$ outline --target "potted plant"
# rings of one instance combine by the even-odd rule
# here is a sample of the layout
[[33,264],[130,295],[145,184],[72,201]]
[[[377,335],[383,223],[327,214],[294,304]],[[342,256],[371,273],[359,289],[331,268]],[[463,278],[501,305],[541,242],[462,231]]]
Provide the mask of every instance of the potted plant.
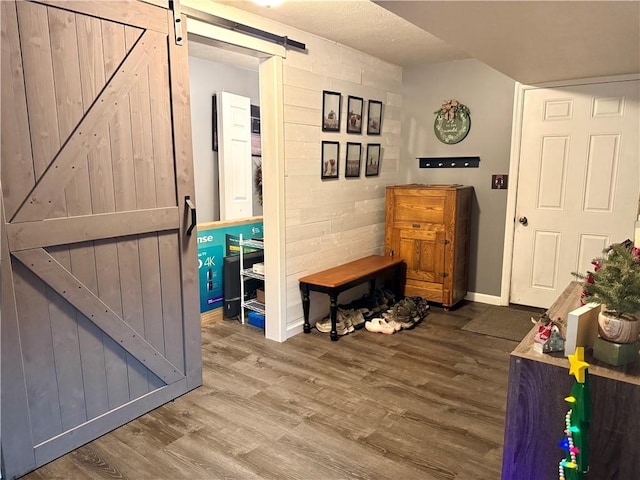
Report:
[[623,243],[613,245],[606,251],[604,256],[593,260],[594,271],[586,274],[574,273],[578,278],[583,280],[584,296],[588,301],[601,303],[603,307],[598,319],[600,336],[607,340],[618,343],[632,343],[638,340],[640,332],[640,321],[636,315],[640,310],[640,249],[634,246],[630,240]]

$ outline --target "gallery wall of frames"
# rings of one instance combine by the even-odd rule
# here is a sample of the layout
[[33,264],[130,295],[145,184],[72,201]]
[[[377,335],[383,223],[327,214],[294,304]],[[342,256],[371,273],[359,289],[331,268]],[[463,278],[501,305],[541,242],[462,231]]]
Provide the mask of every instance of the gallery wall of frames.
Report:
[[[365,104],[365,99],[348,94],[347,99],[345,126],[346,133],[361,136],[379,136],[381,132],[381,126],[383,114],[383,104],[380,100],[367,100],[366,123],[364,110]],[[347,142],[344,146],[346,152],[344,156],[345,162],[343,169],[344,178],[359,178],[363,169],[365,177],[379,176],[382,151],[380,143],[359,142]],[[323,90],[322,127],[322,132],[341,132],[342,106],[343,95],[338,92]],[[336,179],[340,178],[340,156],[341,146],[339,141],[323,140],[321,156],[321,180]],[[363,153],[365,154],[363,163]]]

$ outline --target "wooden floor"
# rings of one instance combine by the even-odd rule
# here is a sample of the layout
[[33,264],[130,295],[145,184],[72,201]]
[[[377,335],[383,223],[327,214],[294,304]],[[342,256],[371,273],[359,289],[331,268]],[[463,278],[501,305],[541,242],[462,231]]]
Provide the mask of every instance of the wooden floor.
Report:
[[464,331],[459,328],[489,307],[479,303],[468,303],[448,312],[433,306],[425,322],[414,329],[389,336],[359,330],[334,342],[319,332],[298,335],[283,344],[265,340],[261,330],[232,321],[203,326],[203,386],[23,477],[30,480],[51,479],[303,479],[389,479],[496,480],[500,478],[509,353],[517,343]]

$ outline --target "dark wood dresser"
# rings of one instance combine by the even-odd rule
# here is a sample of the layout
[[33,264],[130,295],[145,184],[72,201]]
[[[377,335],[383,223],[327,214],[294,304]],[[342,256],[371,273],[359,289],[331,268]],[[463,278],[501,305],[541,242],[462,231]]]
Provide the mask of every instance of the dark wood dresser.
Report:
[[[564,398],[568,396],[575,379],[573,375],[569,375],[569,361],[561,355],[555,356],[535,352],[533,348],[533,329],[511,354],[509,376],[503,457],[502,480],[537,480],[558,478],[558,464],[564,457],[564,452],[558,445],[563,438],[564,420],[569,407]],[[596,480],[623,480],[640,479],[640,362],[621,367],[609,367],[593,359],[589,349],[585,353],[585,360],[590,364],[589,373],[591,400],[591,422],[588,434],[590,470],[586,478]]]

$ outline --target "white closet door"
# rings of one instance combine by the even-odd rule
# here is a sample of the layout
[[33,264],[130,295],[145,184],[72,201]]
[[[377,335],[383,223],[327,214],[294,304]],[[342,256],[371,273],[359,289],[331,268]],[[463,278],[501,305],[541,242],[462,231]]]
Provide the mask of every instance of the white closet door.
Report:
[[252,170],[251,147],[250,114],[250,99],[245,97],[226,92],[222,92],[219,96],[221,102],[219,111],[221,116],[218,123],[220,131],[219,163],[220,195],[220,220],[228,220],[252,217]]

